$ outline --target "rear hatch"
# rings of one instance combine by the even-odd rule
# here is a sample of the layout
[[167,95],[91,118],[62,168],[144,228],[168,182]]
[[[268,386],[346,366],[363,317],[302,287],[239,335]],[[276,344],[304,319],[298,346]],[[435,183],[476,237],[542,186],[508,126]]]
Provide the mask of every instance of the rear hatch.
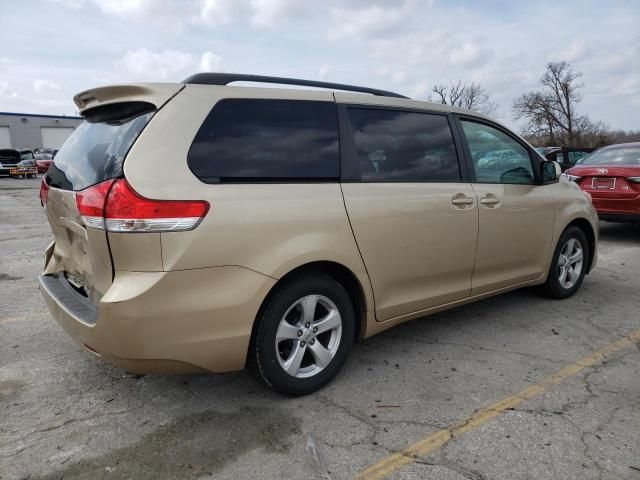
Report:
[[582,189],[586,190],[594,197],[607,198],[628,199],[635,198],[640,192],[640,184],[628,179],[637,179],[640,175],[640,166],[636,167],[628,166],[610,166],[604,165],[600,166],[573,168],[570,174],[580,177],[578,182]]
[[85,120],[66,141],[56,156],[43,179],[41,197],[54,238],[54,244],[48,249],[44,274],[63,275],[74,289],[94,302],[98,302],[113,282],[114,267],[107,234],[101,212],[103,206],[98,203],[104,200],[115,179],[123,177],[123,164],[130,148],[158,109],[181,89],[181,85],[167,86],[162,89],[156,88],[145,99],[140,86],[133,86],[128,90],[124,87],[108,87],[85,92],[75,98]]

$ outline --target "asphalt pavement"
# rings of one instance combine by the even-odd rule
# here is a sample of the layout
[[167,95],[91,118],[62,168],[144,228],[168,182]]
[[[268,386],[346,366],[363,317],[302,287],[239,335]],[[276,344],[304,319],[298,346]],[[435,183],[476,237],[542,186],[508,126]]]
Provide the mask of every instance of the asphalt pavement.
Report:
[[136,376],[98,361],[72,342],[50,316],[38,291],[37,279],[51,234],[38,198],[39,180],[0,179],[0,479],[231,479],[341,479],[356,478],[423,479],[640,479],[640,226],[602,223],[598,265],[575,297],[562,301],[550,301],[528,288],[405,324],[357,344],[341,374],[324,390],[302,398],[287,398],[264,389],[245,372],[220,375]]

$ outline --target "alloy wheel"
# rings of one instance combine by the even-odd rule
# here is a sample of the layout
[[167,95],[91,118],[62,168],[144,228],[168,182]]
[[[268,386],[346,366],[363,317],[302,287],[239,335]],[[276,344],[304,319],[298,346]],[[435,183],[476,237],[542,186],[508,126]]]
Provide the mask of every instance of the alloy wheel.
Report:
[[293,303],[287,310],[280,321],[276,334],[275,343],[278,362],[287,374],[297,378],[306,378],[314,376],[323,370],[331,361],[337,353],[342,333],[342,319],[339,311],[333,301],[322,295],[306,295]]
[[570,238],[561,249],[559,256],[557,267],[557,274],[560,285],[565,289],[571,289],[579,279],[582,271],[584,260],[584,255],[581,243],[576,238]]

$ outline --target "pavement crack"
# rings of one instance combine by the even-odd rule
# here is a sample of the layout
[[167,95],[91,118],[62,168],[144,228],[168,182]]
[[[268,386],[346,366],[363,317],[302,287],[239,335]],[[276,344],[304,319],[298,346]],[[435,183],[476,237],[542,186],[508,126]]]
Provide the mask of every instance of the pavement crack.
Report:
[[17,438],[15,438],[6,443],[0,444],[0,449],[2,449],[17,442],[20,442],[35,434],[41,433],[45,433],[57,430],[73,423],[89,421],[99,418],[118,415],[123,415],[132,411],[129,409],[104,413],[97,413],[86,416],[67,419],[60,423],[42,428],[38,428],[27,433]]
[[449,458],[447,449],[448,443],[440,452],[440,461],[434,463],[434,464],[452,471],[469,480],[490,480],[490,477],[489,477],[477,470],[465,466],[459,465],[453,460]]
[[[363,424],[370,430],[370,433],[360,440],[350,442],[350,447],[363,444],[372,444],[375,440],[376,437],[381,430],[379,423],[374,421],[365,415],[354,412],[349,408],[335,401],[322,393],[318,393],[318,398],[326,404],[341,411],[350,417]],[[338,446],[327,443],[327,445],[335,447]]]

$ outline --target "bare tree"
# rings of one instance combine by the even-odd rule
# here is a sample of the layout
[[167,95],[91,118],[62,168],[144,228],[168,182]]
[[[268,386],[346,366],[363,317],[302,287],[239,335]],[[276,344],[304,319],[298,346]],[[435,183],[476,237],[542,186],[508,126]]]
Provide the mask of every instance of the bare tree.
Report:
[[[579,124],[576,129],[581,132],[574,146],[585,147],[592,147],[596,148],[612,144],[631,142],[640,142],[640,130],[636,131],[611,130],[602,122],[594,122],[588,121],[588,118],[583,116],[581,119],[587,119],[587,125]],[[554,146],[559,143],[550,141],[548,136],[545,132],[539,133],[523,131],[523,135],[531,144],[542,146]]]
[[640,130],[634,131],[615,130],[615,131],[608,132],[612,142],[613,143],[639,142],[640,142]]
[[450,105],[475,111],[487,115],[489,115],[496,111],[497,105],[490,101],[489,95],[481,85],[474,82],[468,85],[464,84],[458,79],[457,83],[452,82],[448,85],[444,84],[435,85],[432,90],[437,96],[436,101],[442,104]]
[[532,92],[524,94],[515,101],[513,107],[514,114],[517,119],[526,118],[528,122],[523,129],[523,133],[530,136],[542,137],[546,137],[550,143],[555,142],[561,129],[558,125],[558,121],[552,106],[552,100],[549,96],[542,92]]
[[553,144],[575,145],[582,139],[599,135],[607,129],[602,123],[592,123],[587,116],[577,116],[575,106],[582,98],[579,90],[584,86],[577,81],[583,76],[580,72],[576,72],[567,62],[549,62],[540,81],[542,86],[541,90],[525,93],[515,100],[512,108],[515,119],[526,119],[527,123],[522,131],[526,136],[544,139],[544,143]]
[[459,106],[459,103],[464,92],[465,88],[459,79],[457,83],[450,82],[452,83],[450,85],[442,84],[435,85],[432,90],[439,97],[438,101],[442,104],[455,106]]

